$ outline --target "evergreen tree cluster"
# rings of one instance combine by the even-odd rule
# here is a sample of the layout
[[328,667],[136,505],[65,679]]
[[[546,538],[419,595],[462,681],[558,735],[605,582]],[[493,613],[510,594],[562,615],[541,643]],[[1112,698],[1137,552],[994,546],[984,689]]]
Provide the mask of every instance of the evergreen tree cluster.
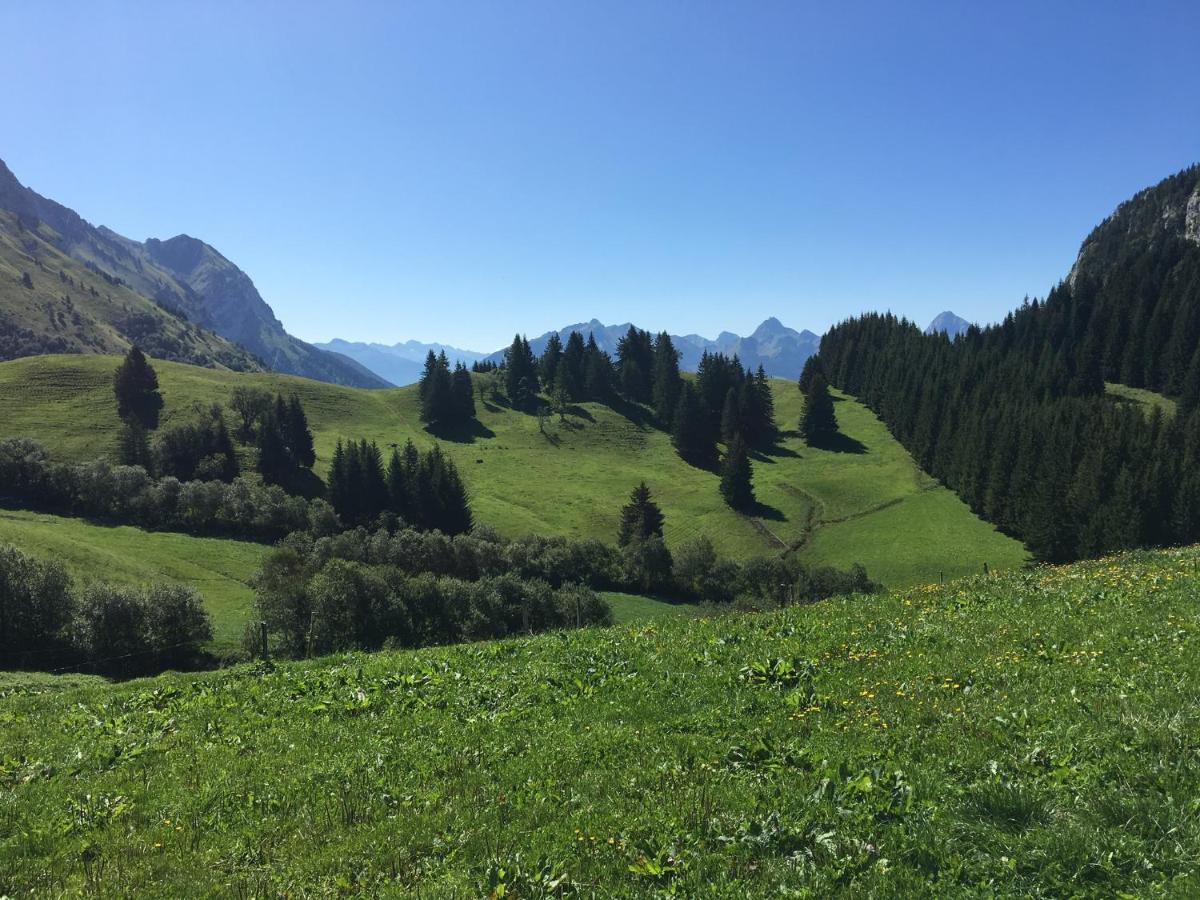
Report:
[[476,415],[473,384],[470,373],[463,363],[457,361],[452,371],[445,351],[436,356],[431,349],[427,356],[418,388],[422,421],[437,429],[453,429],[464,425],[474,419]]
[[386,468],[377,444],[364,440],[344,442],[339,440],[332,459],[328,482],[328,499],[342,522],[349,526],[374,525],[382,519],[424,530],[436,530],[452,536],[470,531],[473,521],[466,487],[453,461],[436,446],[421,454],[410,440],[402,449],[394,447]]
[[485,374],[499,370],[499,364],[493,361],[485,360],[478,360],[472,363],[471,371],[478,374]]
[[[1050,348],[1038,353],[1044,306],[1033,302],[1000,325],[951,341],[942,336],[924,336],[915,325],[888,315],[870,315],[838,325],[823,339],[821,357],[837,386],[861,399],[878,415],[924,469],[956,491],[977,514],[1023,540],[1042,560],[1061,561],[1139,546],[1200,541],[1200,412],[1181,407],[1175,416],[1146,412],[1098,393],[1077,394],[1071,374],[1053,362]],[[1035,355],[1050,360],[1044,365],[1030,364]]]
[[[1200,166],[1194,166],[1136,195],[1096,228],[1083,245],[1069,281],[1058,284],[1043,301],[1027,301],[995,327],[972,328],[953,342],[944,335],[923,336],[913,324],[889,315],[869,315],[838,325],[823,339],[820,356],[831,381],[868,404],[926,469],[956,491],[980,515],[1022,539],[1043,559],[1064,560],[1132,547],[1200,541],[1200,248],[1185,232],[1185,212],[1200,183]],[[1106,394],[1106,381],[1154,390],[1178,399],[1175,414],[1151,413]]]
[[747,448],[760,447],[770,442],[775,435],[774,404],[767,378],[761,365],[756,372],[742,366],[737,356],[730,357],[706,351],[701,358],[695,382],[682,384],[672,420],[674,445],[681,457],[694,465],[711,468],[717,458],[717,444],[720,440],[731,446],[738,438]]
[[258,470],[266,483],[288,487],[297,485],[303,470],[311,470],[316,458],[312,434],[302,404],[294,392],[287,401],[279,394],[263,413],[257,425]]
[[[174,478],[180,481],[217,481],[230,482],[238,476],[240,469],[233,442],[224,421],[223,408],[217,403],[201,410],[195,421],[171,426],[163,430],[158,441],[152,470],[161,476]],[[135,460],[122,459],[124,465],[140,464]],[[138,454],[145,453],[144,448],[138,448]],[[123,446],[122,455],[127,451]]]

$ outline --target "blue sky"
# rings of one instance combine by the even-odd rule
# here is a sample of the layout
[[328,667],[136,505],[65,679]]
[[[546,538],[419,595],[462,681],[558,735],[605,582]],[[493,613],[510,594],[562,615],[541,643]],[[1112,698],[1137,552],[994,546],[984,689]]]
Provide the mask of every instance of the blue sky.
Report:
[[990,321],[1065,275],[1086,232],[1130,194],[1200,159],[1199,3],[704,3],[700,2],[128,3],[68,2],[0,5],[0,77],[6,87],[0,154],[23,182],[132,238],[188,233],[208,241],[247,271],[290,331],[308,340],[439,340],[482,350],[592,316],[681,333],[747,332],[768,315],[816,331],[864,309],[891,309],[924,323],[946,307],[974,320]]

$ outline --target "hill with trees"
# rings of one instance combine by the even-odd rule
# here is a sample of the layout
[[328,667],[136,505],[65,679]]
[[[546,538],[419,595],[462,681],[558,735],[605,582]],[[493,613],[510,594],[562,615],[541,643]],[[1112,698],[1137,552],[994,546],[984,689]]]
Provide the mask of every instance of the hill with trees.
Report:
[[[820,358],[833,383],[874,409],[924,468],[952,488],[981,516],[1022,539],[1044,560],[1065,560],[1129,547],[1186,543],[1200,539],[1200,253],[1200,166],[1194,166],[1140,193],[1122,205],[1085,240],[1069,278],[1053,288],[1044,300],[1027,301],[1001,323],[950,341],[944,334],[924,335],[913,324],[890,315],[870,314],[837,325],[823,339]],[[1129,391],[1156,392],[1168,400],[1148,406],[1129,401]]]
[[[438,445],[464,481],[475,521],[514,537],[533,533],[612,542],[617,534],[620,508],[632,488],[645,479],[665,515],[664,540],[672,550],[705,534],[723,556],[738,558],[786,553],[812,565],[865,565],[873,580],[901,586],[979,570],[985,561],[994,567],[1018,566],[1025,560],[1022,546],[974,518],[953,495],[922,474],[877,419],[852,398],[835,396],[839,429],[859,443],[861,452],[809,447],[796,434],[804,402],[794,382],[767,379],[781,431],[776,441],[749,451],[756,507],[747,514],[730,508],[721,495],[719,470],[692,466],[678,457],[669,432],[653,424],[651,409],[638,405],[619,409],[589,400],[567,403],[560,414],[540,416],[511,408],[503,392],[503,373],[474,374],[477,427],[450,440],[425,427],[417,387],[380,391],[358,390],[270,373],[234,374],[154,360],[162,399],[159,432],[194,424],[220,403],[241,473],[256,473],[255,445],[238,437],[242,417],[230,406],[238,389],[255,389],[272,397],[296,395],[306,414],[315,453],[312,475],[327,482],[337,442],[375,442],[386,467],[393,444],[402,449],[410,438],[421,453]],[[86,464],[103,455],[116,463],[122,432],[112,385],[119,358],[67,355],[0,362],[0,439],[21,436],[42,442],[62,462]],[[300,513],[294,502],[269,501],[283,522]],[[269,526],[247,520],[246,529]]]

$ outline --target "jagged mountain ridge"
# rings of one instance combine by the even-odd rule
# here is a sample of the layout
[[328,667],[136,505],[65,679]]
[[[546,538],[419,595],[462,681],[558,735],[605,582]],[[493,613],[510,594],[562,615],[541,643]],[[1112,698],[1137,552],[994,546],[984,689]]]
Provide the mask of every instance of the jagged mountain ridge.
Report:
[[[768,375],[785,378],[797,378],[806,360],[818,351],[821,337],[808,330],[799,332],[784,325],[772,316],[759,325],[751,335],[745,337],[722,331],[714,341],[695,334],[670,336],[680,356],[680,367],[686,371],[695,371],[704,351],[737,354],[743,364],[755,368],[761,364]],[[600,349],[615,355],[619,339],[628,332],[632,324],[606,325],[593,318],[590,322],[569,325],[557,331],[564,344],[573,330],[585,336],[592,333]],[[553,332],[548,332],[528,341],[534,353],[540,355]],[[504,349],[488,355],[488,361],[502,362]]]
[[[152,355],[196,364],[250,370],[265,368],[330,382],[363,387],[385,387],[386,382],[348,358],[324,352],[288,334],[246,274],[208,244],[183,234],[165,241],[136,242],[102,226],[93,226],[73,210],[22,185],[0,160],[0,315],[0,355],[15,356],[51,352],[119,352],[136,342]],[[34,287],[23,284],[27,271]]]

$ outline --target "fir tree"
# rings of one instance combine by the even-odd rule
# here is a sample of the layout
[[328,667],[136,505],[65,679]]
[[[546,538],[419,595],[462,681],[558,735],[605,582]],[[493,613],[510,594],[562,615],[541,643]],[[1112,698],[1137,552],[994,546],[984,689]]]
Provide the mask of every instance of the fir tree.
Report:
[[623,547],[635,542],[645,541],[652,536],[662,537],[664,518],[660,508],[653,500],[648,486],[643,482],[630,494],[630,500],[621,510],[618,544]]
[[563,343],[558,333],[552,333],[549,338],[539,362],[541,384],[547,386],[555,385],[559,368],[563,355]]
[[136,417],[131,417],[123,423],[119,439],[118,456],[120,464],[128,466],[140,466],[152,473],[154,468],[154,461],[146,429]]
[[720,426],[722,439],[728,444],[732,444],[734,439],[742,435],[743,429],[741,410],[739,403],[739,391],[731,386],[727,392],[721,415]]
[[656,338],[654,348],[652,399],[656,417],[663,427],[669,430],[673,427],[674,414],[682,387],[682,379],[679,369],[679,356],[667,332],[662,332]]
[[801,435],[810,446],[817,446],[830,440],[838,430],[832,397],[824,377],[818,373],[811,381],[805,402],[805,407],[800,424]]
[[156,429],[163,402],[156,373],[140,349],[135,344],[129,350],[114,374],[114,388],[120,419],[136,418],[145,429]]
[[753,508],[755,501],[752,484],[752,470],[745,443],[740,435],[734,435],[722,465],[720,485],[720,491],[726,503],[735,510],[744,511]]
[[563,384],[571,401],[578,401],[584,399],[584,359],[586,352],[584,340],[580,332],[574,330],[568,338],[560,366],[563,377]]
[[707,467],[711,465],[716,455],[716,430],[709,415],[700,402],[698,394],[690,384],[684,383],[674,416],[673,443],[681,458],[693,465]]

